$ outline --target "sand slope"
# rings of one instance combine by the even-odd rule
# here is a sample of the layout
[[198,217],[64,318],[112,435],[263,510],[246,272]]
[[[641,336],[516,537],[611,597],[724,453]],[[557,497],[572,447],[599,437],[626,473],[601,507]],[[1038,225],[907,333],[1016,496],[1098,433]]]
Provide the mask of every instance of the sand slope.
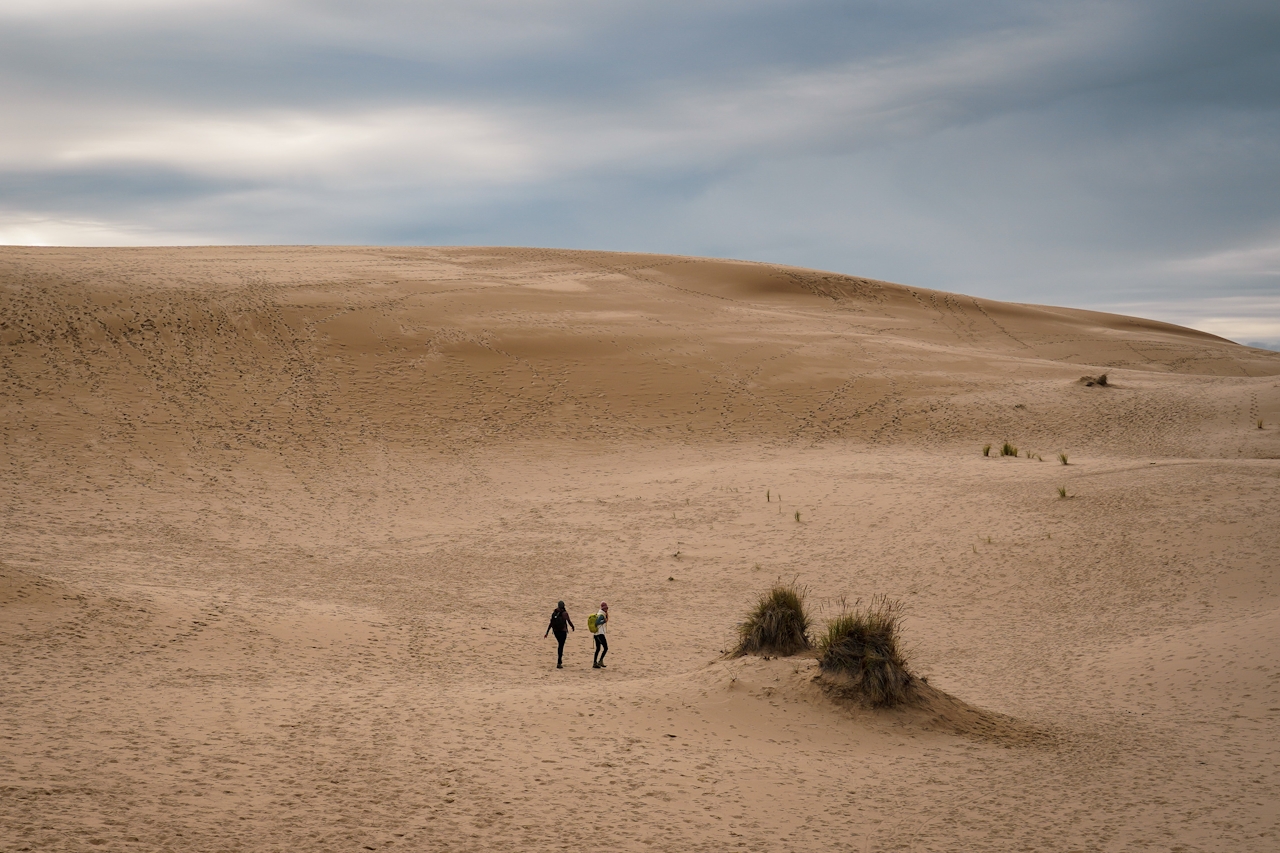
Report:
[[[463,850],[577,848],[601,831],[612,849],[1092,850],[1273,850],[1280,830],[1280,588],[1280,357],[1165,324],[1082,311],[1007,304],[800,269],[689,258],[515,249],[237,248],[98,250],[0,249],[0,369],[4,532],[0,551],[0,850]],[[916,666],[941,693],[926,710],[872,712],[834,704],[812,681],[814,661],[720,659],[750,598],[780,575],[807,584],[818,616],[878,591],[905,599]],[[593,672],[585,616],[602,597],[612,604],[610,668]],[[542,631],[558,597],[578,622],[562,672]],[[1008,440],[1043,458],[983,458],[980,447]],[[1112,385],[1087,388],[1075,380],[1104,371]]]

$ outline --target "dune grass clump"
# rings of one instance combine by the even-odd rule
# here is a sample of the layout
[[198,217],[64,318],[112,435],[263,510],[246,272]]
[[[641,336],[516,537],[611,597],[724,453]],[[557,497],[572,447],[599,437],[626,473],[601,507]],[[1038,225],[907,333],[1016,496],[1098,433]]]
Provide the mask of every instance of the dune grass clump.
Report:
[[1058,455],[1058,458],[1062,465],[1068,465],[1068,454],[1064,452],[1060,452]]
[[1008,442],[1005,442],[1001,449],[1001,456],[1011,456],[1016,458],[1019,453],[1019,449]]
[[812,645],[809,635],[809,619],[804,606],[806,590],[793,583],[778,583],[761,597],[744,622],[739,625],[739,642],[732,654],[736,657],[749,654],[787,656],[810,649]]
[[1059,499],[1067,499],[1069,496],[1067,492],[1067,488],[1064,486],[1059,486],[1057,490]]
[[989,443],[983,446],[982,452],[984,457],[989,457],[991,448],[992,447]]
[[903,605],[900,601],[876,595],[866,607],[856,604],[830,621],[825,635],[819,640],[820,668],[824,673],[837,676],[847,683],[846,691],[874,707],[891,707],[909,700],[914,693],[916,680],[909,670],[905,652],[898,637]]

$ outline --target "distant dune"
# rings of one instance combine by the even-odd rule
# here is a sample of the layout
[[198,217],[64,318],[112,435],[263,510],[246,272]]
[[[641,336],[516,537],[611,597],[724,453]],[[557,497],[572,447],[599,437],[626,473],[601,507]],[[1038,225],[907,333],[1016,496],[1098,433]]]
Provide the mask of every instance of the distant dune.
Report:
[[[0,508],[0,850],[525,850],[581,846],[602,831],[612,850],[1276,849],[1280,814],[1280,355],[1156,321],[1071,309],[1005,303],[793,267],[686,257],[505,248],[322,248],[49,249],[0,247]],[[878,712],[834,702],[812,682],[815,660],[722,657],[752,598],[779,576],[806,584],[818,623],[851,601],[882,592],[904,601],[914,665],[930,686],[923,707]],[[611,603],[609,668],[591,670],[586,618],[604,598]],[[541,631],[559,598],[576,622],[561,672]]]

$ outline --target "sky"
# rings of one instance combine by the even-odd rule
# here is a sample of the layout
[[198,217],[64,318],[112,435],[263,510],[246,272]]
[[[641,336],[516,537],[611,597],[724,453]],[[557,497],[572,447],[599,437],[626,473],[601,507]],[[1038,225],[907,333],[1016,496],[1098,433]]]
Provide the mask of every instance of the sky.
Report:
[[326,244],[543,246],[726,257],[797,265],[999,299],[1116,311],[1180,323],[1247,343],[1280,350],[1280,4],[1272,0],[929,1],[905,0],[439,0],[0,0],[0,243],[32,245]]

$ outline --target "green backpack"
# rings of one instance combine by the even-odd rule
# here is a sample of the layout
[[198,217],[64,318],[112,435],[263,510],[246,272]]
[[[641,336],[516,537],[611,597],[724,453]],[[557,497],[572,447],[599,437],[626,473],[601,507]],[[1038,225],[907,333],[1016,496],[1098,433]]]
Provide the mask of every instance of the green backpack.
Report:
[[587,624],[590,632],[594,634],[598,632],[597,621],[598,614],[592,614],[588,616]]

